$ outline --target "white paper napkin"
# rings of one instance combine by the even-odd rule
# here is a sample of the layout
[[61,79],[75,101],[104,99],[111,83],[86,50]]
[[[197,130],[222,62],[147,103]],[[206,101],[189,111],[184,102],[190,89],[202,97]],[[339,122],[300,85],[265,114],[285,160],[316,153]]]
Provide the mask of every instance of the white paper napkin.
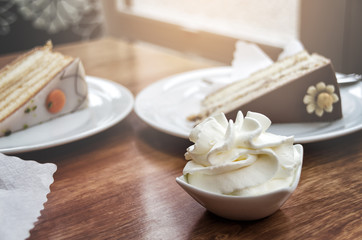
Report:
[[245,42],[240,40],[236,42],[235,49],[233,56],[231,77],[233,81],[242,79],[247,77],[254,72],[267,67],[273,63],[272,59],[269,58],[267,54],[266,54],[255,44]]
[[11,157],[0,153],[0,239],[13,240],[19,240],[26,239],[30,235],[29,231],[33,228],[35,223],[40,215],[40,211],[44,208],[44,204],[47,200],[47,195],[50,191],[50,186],[53,182],[53,175],[57,168],[55,164],[49,163],[43,164],[33,161],[26,161],[16,157]]
[[[234,54],[233,55],[231,78],[231,82],[238,80],[248,77],[251,74],[259,70],[270,66],[273,62],[266,53],[264,53],[256,44],[245,42],[240,40],[236,42]],[[277,59],[281,59],[295,54],[303,50],[304,48],[301,42],[295,39],[287,43],[283,48],[283,50]]]

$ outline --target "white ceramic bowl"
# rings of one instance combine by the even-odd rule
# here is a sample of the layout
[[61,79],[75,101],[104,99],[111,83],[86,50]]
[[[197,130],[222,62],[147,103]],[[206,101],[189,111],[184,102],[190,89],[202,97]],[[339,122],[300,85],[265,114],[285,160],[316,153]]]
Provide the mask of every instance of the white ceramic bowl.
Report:
[[[294,182],[290,187],[277,190],[263,195],[246,197],[223,195],[206,191],[196,187],[187,183],[183,176],[177,177],[176,181],[188,194],[209,211],[219,216],[233,220],[254,220],[266,217],[277,211],[286,201],[294,191],[299,183],[302,167],[302,163],[297,170]],[[303,158],[303,149],[301,145],[295,145],[298,151]]]

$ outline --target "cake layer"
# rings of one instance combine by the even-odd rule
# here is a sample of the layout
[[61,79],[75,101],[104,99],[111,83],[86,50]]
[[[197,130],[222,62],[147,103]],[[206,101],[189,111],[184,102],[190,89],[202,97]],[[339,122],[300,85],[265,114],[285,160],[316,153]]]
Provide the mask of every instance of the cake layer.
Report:
[[297,69],[300,66],[296,66],[296,64],[304,63],[310,59],[309,53],[303,51],[294,56],[286,58],[278,62],[267,68],[252,74],[249,78],[242,79],[233,83],[222,88],[217,91],[210,94],[203,100],[202,105],[208,108],[215,107],[226,102],[232,102],[235,98],[239,98],[246,94],[251,93],[252,88],[256,89],[261,86],[266,82],[272,79],[277,79],[281,76],[286,75],[288,71],[292,71],[291,68]]

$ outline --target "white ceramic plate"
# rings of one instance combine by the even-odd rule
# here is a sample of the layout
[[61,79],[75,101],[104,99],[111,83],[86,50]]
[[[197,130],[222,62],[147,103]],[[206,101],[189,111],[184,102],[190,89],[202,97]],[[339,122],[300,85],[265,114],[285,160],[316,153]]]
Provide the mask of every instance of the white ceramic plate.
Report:
[[130,113],[133,108],[134,100],[132,93],[126,88],[116,83],[103,79],[87,75],[86,80],[88,84],[89,92],[89,105],[86,109],[70,114],[49,121],[12,134],[9,136],[0,138],[0,152],[5,153],[17,153],[43,149],[68,143],[96,134],[114,125],[122,120]]
[[[159,81],[147,87],[137,95],[135,102],[135,111],[141,119],[154,128],[166,133],[183,138],[187,138],[194,124],[186,120],[187,116],[198,112],[201,100],[210,92],[228,83],[229,76],[231,72],[231,67],[220,67],[216,68],[203,69],[175,75]],[[305,143],[325,140],[348,134],[362,129],[362,83],[360,82],[346,86],[341,86],[341,92],[343,115],[343,119],[326,123],[304,123],[282,124],[273,124],[269,129],[270,132],[283,135],[294,135],[296,143]]]

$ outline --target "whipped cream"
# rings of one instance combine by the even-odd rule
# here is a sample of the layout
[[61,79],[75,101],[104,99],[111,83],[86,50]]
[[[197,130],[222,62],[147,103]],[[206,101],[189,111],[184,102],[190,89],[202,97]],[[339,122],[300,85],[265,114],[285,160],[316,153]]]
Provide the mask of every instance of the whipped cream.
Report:
[[232,120],[228,121],[223,113],[206,119],[195,127],[191,132],[189,138],[195,144],[187,148],[184,159],[189,160],[184,168],[183,173],[188,183],[204,190],[222,194],[245,196],[254,196],[270,192],[278,189],[290,187],[293,184],[298,167],[302,164],[302,152],[298,151],[295,144],[293,146],[294,138],[272,134],[265,131],[271,126],[271,121],[265,116],[261,114],[253,112],[248,112],[244,119],[242,112],[238,112],[235,124]]

